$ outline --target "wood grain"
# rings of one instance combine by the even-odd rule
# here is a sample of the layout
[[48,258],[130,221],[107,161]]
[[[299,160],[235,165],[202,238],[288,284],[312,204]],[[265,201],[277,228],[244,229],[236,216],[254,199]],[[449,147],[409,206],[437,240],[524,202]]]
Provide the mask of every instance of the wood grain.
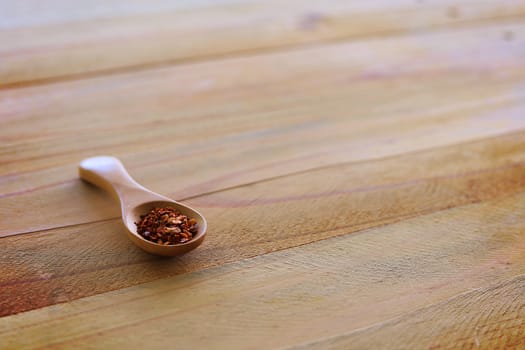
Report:
[[[343,43],[294,51],[210,62],[29,88],[0,91],[1,136],[4,146],[0,148],[0,194],[0,202],[6,215],[0,223],[0,235],[10,235],[115,218],[119,214],[112,202],[78,184],[75,167],[83,157],[106,153],[121,157],[138,181],[155,191],[179,199],[332,164],[376,158],[447,145],[468,140],[507,133],[525,127],[523,90],[525,46],[518,39],[509,42],[502,39],[503,26],[490,25],[449,33],[432,33],[360,43]],[[39,203],[31,220],[17,220],[27,203]],[[517,36],[525,37],[525,26],[515,23],[513,29]],[[68,205],[72,197],[83,199],[74,206]]]
[[525,5],[520,0],[484,1],[463,1],[415,2],[411,0],[352,2],[329,0],[305,3],[297,0],[275,0],[262,2],[225,0],[215,1],[192,1],[174,2],[159,0],[144,2],[115,0],[90,2],[89,6],[72,6],[69,2],[61,0],[4,2],[0,14],[0,59],[0,86],[90,74],[106,74],[112,71],[142,68],[162,64],[221,56],[243,54],[251,52],[325,41],[409,33],[442,27],[447,29],[489,21],[494,22],[522,18],[525,14]]
[[[429,343],[460,345],[471,343],[474,329],[467,326],[478,327],[480,341],[501,345],[521,340],[525,325],[520,317],[524,306],[523,277],[525,270],[525,237],[522,233],[525,227],[525,191],[485,202],[442,211],[352,235],[347,235],[210,269],[183,275],[0,319],[0,341],[5,349],[26,348],[123,348],[134,346],[160,349],[176,342],[181,348],[239,348],[284,347],[336,336],[367,328],[369,333],[383,326],[388,331],[376,333],[377,337],[388,336],[396,332],[399,339],[391,344],[412,344],[422,338]],[[444,332],[439,340],[418,337],[434,311],[443,316],[434,329],[437,334]],[[362,336],[362,344],[388,344],[383,340]],[[415,331],[397,333],[393,323],[403,330],[420,320]],[[383,321],[411,313],[395,323]],[[515,335],[509,339],[493,340],[511,332]],[[492,329],[489,320],[501,321]],[[447,322],[461,326],[453,329]],[[471,288],[483,288],[472,292]]]
[[467,292],[456,297],[384,323],[336,337],[305,345],[293,347],[295,349],[355,349],[384,348],[395,349],[418,348],[438,349],[442,348],[483,349],[521,349],[525,343],[525,275],[521,275],[515,278],[501,282],[497,284]]
[[[61,0],[26,0],[0,3],[0,349],[125,349],[134,348],[302,349],[521,348],[525,340],[525,4],[518,0],[369,1],[231,0],[95,0],[82,4]],[[150,256],[127,240],[116,204],[105,194],[78,179],[76,166],[83,158],[102,154],[120,157],[137,181],[154,191],[183,201],[205,214],[210,227],[204,244],[189,254],[172,259]]]
[[3,272],[0,278],[0,311],[5,315],[49,305],[207,267],[301,245],[324,239],[455,207],[491,200],[522,192],[525,188],[525,133],[520,133],[439,149],[371,161],[330,166],[194,198],[186,203],[200,211],[207,217],[209,225],[208,237],[200,248],[184,257],[168,260],[155,258],[137,249],[125,236],[124,228],[118,219],[4,238],[0,250]]

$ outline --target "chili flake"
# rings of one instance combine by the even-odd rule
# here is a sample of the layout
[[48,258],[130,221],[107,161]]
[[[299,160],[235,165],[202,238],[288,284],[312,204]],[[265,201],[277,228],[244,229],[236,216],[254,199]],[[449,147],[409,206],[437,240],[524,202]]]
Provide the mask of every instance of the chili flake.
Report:
[[158,207],[152,209],[146,214],[140,216],[140,221],[135,223],[137,227],[137,233],[147,240],[163,245],[171,245],[183,243],[190,241],[197,233],[198,227],[197,221],[193,218],[189,218],[173,208],[169,207],[162,208]]

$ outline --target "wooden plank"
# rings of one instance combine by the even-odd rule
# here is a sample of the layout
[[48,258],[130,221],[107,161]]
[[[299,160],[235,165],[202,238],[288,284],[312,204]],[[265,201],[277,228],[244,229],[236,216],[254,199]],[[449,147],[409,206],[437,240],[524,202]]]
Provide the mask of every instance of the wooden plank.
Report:
[[292,347],[296,349],[359,349],[380,348],[396,349],[419,348],[437,349],[441,348],[484,349],[519,349],[525,342],[525,275],[521,275],[515,278],[487,287],[471,291],[424,309],[418,310],[408,315],[362,330],[302,346]]
[[[174,259],[160,259],[142,252],[128,241],[118,219],[3,238],[0,247],[2,273],[0,277],[0,312],[5,315],[63,302],[156,279],[255,256],[369,228],[455,207],[491,200],[523,192],[525,188],[525,132],[465,144],[377,160],[337,165],[261,182],[195,198],[186,202],[202,212],[209,220],[209,233],[207,239],[199,249],[185,256]],[[488,224],[507,225],[506,222],[478,220],[481,212],[470,220],[468,215],[463,220],[466,230],[474,235],[481,226],[489,233],[499,229]],[[495,214],[516,217],[516,223],[521,223],[519,207],[510,214],[504,205]],[[515,199],[512,203],[518,207],[525,202]],[[490,211],[499,204],[489,205]],[[436,254],[442,252],[436,247]]]
[[[113,203],[82,185],[76,178],[76,164],[84,157],[100,153],[108,153],[121,157],[138,180],[154,190],[180,199],[326,165],[377,158],[511,132],[525,127],[522,85],[524,74],[525,45],[502,39],[503,26],[495,25],[448,33],[428,34],[358,43],[344,43],[281,53],[203,63],[95,79],[0,91],[0,136],[3,145],[0,149],[0,197],[5,216],[0,225],[0,235],[8,235],[115,218],[118,213]],[[32,203],[41,203],[31,220],[14,220]],[[513,24],[515,35],[525,35],[524,24]],[[68,205],[72,197],[81,198],[75,207]]]
[[[398,223],[266,255],[232,264],[183,275],[0,319],[0,343],[4,349],[62,348],[81,347],[122,349],[132,347],[164,348],[174,344],[181,348],[226,348],[231,349],[287,347],[353,332],[368,327],[372,334],[375,327],[385,327],[389,332],[376,332],[378,337],[395,334],[401,342],[405,338],[409,345],[419,341],[432,342],[435,338],[418,338],[426,323],[439,322],[433,329],[444,337],[436,343],[456,347],[468,343],[462,337],[471,336],[476,329],[467,329],[467,325],[478,326],[479,341],[490,340],[494,345],[511,344],[523,338],[523,319],[519,316],[524,304],[525,238],[525,191],[516,194],[418,217]],[[410,313],[405,322],[383,322]],[[488,317],[503,322],[496,326],[482,322]],[[416,331],[401,332],[420,319],[424,324],[416,324]],[[335,218],[322,212],[313,219]],[[382,344],[382,339],[368,341],[360,344]],[[403,325],[392,330],[392,324]],[[400,199],[398,205],[409,203]],[[472,292],[472,288],[487,288]],[[469,290],[471,295],[459,295]],[[454,309],[461,305],[468,309]],[[451,334],[440,333],[451,329]]]
[[4,2],[0,16],[0,58],[0,85],[10,85],[22,82],[141,67],[183,60],[201,59],[212,56],[237,54],[249,51],[269,49],[344,38],[407,33],[439,27],[449,28],[487,21],[499,21],[524,17],[525,5],[520,0],[484,1],[462,1],[416,2],[408,0],[353,2],[330,0],[310,2],[306,5],[300,0],[275,0],[262,2],[227,0],[216,1],[174,2],[159,0],[146,3],[137,1],[126,2],[119,0],[90,2],[89,6],[73,6],[64,0],[51,0],[43,1],[26,0],[14,3]]
[[[450,33],[414,35],[410,37],[330,45],[300,50],[159,69],[108,77],[22,89],[4,90],[1,94],[2,139],[7,145],[1,154],[3,163],[2,174],[41,167],[43,161],[36,158],[57,156],[66,149],[71,152],[98,149],[117,144],[128,149],[136,143],[163,149],[167,143],[180,145],[180,141],[212,128],[205,136],[212,137],[224,130],[231,135],[247,130],[259,130],[273,126],[290,127],[295,122],[318,121],[322,117],[331,120],[357,119],[362,121],[371,117],[396,117],[400,114],[414,114],[419,106],[437,113],[437,108],[429,108],[428,99],[437,104],[449,102],[451,89],[462,90],[471,83],[487,82],[486,90],[452,91],[462,98],[456,104],[482,103],[482,99],[507,96],[512,92],[517,99],[522,97],[514,86],[521,83],[524,74],[522,58],[525,50],[520,43],[503,39],[504,31],[510,27],[516,36],[524,35],[525,27],[521,22],[507,25],[493,25]],[[19,162],[28,161],[25,167],[9,164],[15,160]],[[299,115],[286,116],[291,108],[298,109]],[[172,139],[159,132],[167,129],[173,133]],[[118,138],[117,131],[129,134],[127,139]],[[508,83],[512,84],[512,91],[501,91]],[[380,99],[387,107],[372,105]],[[286,123],[278,124],[274,119],[286,118]],[[304,115],[313,106],[315,115]],[[79,145],[72,145],[71,139],[79,141]],[[333,106],[329,115],[326,106]],[[37,145],[28,144],[32,139]]]
[[[94,0],[87,11],[63,0],[26,0],[0,8],[0,239],[0,349],[39,348],[201,348],[361,348],[380,347],[479,348],[519,347],[525,339],[525,213],[525,128],[524,70],[525,4],[515,1],[444,1],[439,4],[409,0],[346,2],[331,0],[306,3],[297,0],[267,1],[206,0],[182,1]],[[210,225],[208,240],[197,251],[174,259],[163,259],[142,253],[125,238],[115,205],[103,193],[78,181],[75,166],[82,157],[106,152],[121,157],[139,181],[154,190],[185,201],[205,213]]]

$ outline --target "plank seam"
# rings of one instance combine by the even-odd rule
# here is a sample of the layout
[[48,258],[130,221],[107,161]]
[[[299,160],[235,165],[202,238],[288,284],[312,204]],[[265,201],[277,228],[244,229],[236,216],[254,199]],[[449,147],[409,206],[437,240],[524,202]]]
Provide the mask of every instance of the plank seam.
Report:
[[[282,52],[292,52],[315,47],[320,47],[333,44],[356,42],[364,40],[383,38],[387,39],[392,38],[414,35],[413,32],[408,33],[402,29],[379,31],[362,35],[337,36],[323,40],[316,40],[308,42],[301,42],[289,44],[268,46],[267,48],[254,48],[200,56],[167,60],[158,62],[145,63],[114,68],[104,69],[75,74],[58,75],[58,76],[0,84],[0,91],[7,90],[22,89],[22,88],[82,80],[93,79],[101,77],[108,76],[159,69],[168,67],[181,66],[213,61],[217,61],[256,56]],[[518,13],[513,15],[499,16],[494,16],[468,20],[459,20],[450,23],[436,24],[426,28],[420,28],[418,34],[424,35],[433,32],[448,32],[460,29],[472,27],[481,27],[489,23],[505,23],[518,21],[524,17]]]

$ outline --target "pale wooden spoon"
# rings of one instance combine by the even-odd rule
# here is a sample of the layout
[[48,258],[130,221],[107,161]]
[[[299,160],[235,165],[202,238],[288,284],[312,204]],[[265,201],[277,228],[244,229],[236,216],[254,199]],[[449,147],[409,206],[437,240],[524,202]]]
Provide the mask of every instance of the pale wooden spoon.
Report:
[[[187,206],[149,190],[137,183],[127,172],[123,165],[117,158],[108,156],[98,156],[85,159],[79,164],[79,176],[84,180],[107,191],[120,201],[122,218],[124,225],[127,229],[128,237],[138,246],[149,253],[166,256],[174,256],[183,254],[195,248],[202,243],[205,236],[207,225],[205,218],[197,211]],[[172,207],[188,217],[196,219],[198,224],[198,232],[189,242],[173,245],[162,245],[147,240],[137,233],[135,222],[140,221],[140,215],[144,214],[154,207]]]

